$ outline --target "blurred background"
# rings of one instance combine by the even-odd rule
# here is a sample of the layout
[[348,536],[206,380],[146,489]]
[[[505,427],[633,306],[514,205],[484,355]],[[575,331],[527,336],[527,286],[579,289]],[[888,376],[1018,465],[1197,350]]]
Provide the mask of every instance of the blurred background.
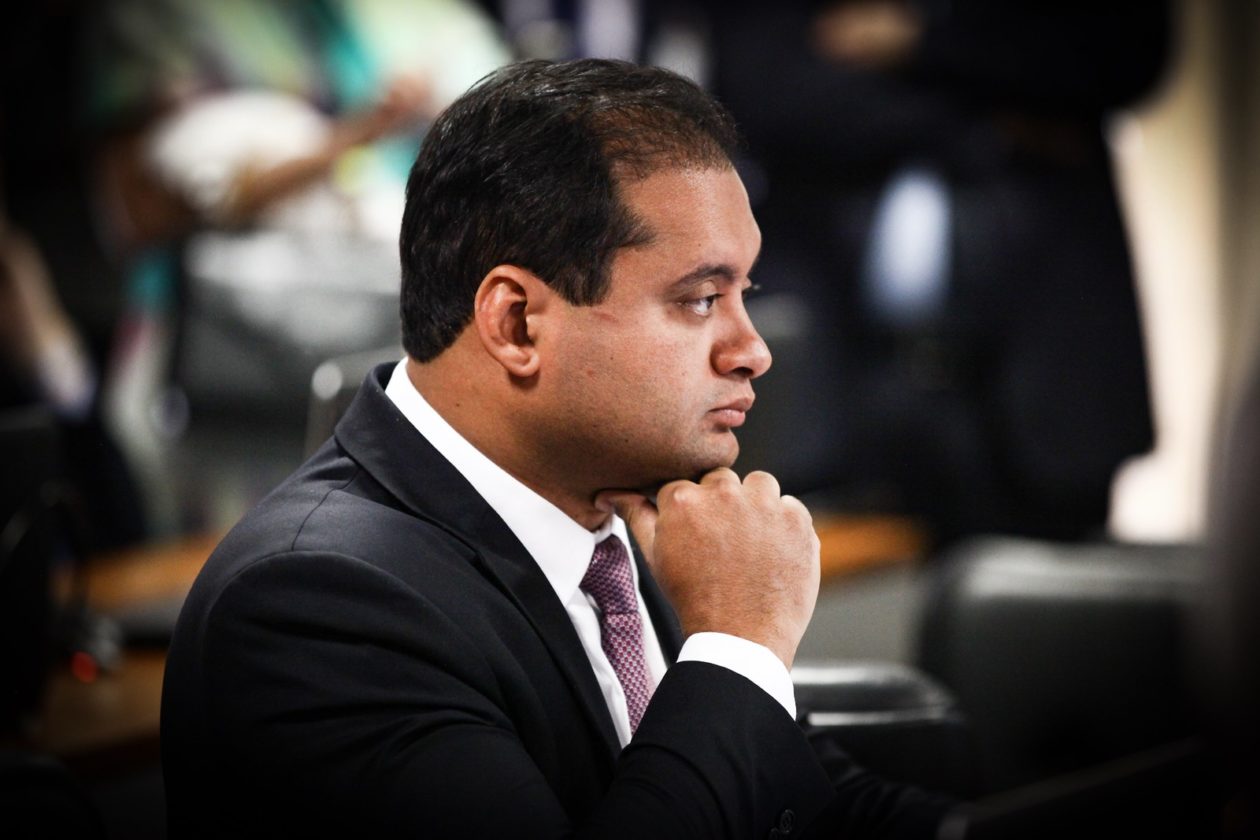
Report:
[[[41,796],[65,796],[84,836],[164,837],[156,724],[163,647],[191,577],[223,532],[323,440],[371,364],[399,358],[397,232],[407,171],[432,117],[487,71],[517,58],[613,57],[666,66],[697,80],[731,108],[748,141],[739,166],[765,239],[751,312],[776,357],[741,437],[740,470],[767,468],[810,504],[823,535],[825,583],[802,657],[901,664],[944,690],[964,747],[947,762],[919,741],[900,746],[907,767],[938,767],[942,787],[980,797],[1137,755],[1209,781],[1190,789],[1178,775],[1176,836],[1244,837],[1254,830],[1255,605],[1260,326],[1260,9],[1243,0],[1113,0],[1101,3],[892,0],[775,3],[638,0],[50,0],[4,13],[0,109],[0,667],[0,814],[40,814]],[[1131,829],[1151,811],[1149,798],[1126,812]]]

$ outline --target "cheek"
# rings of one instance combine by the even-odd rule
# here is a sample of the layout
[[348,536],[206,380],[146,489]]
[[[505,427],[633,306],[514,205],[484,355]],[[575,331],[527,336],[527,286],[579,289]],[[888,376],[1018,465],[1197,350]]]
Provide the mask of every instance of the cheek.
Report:
[[682,348],[659,345],[641,353],[631,375],[641,402],[651,405],[652,410],[662,423],[673,422],[692,413],[691,407],[702,399],[702,382],[693,362],[688,359]]
[[569,369],[579,377],[581,390],[593,401],[587,408],[598,410],[598,404],[619,406],[618,414],[631,418],[636,423],[654,422],[657,426],[675,424],[680,418],[692,414],[691,407],[705,401],[704,387],[710,363],[705,347],[695,334],[677,335],[675,325],[641,322],[632,329],[617,328],[625,325],[604,325],[607,329],[594,329],[584,333],[584,340],[568,346]]
[[633,351],[626,354],[625,361],[626,365],[637,371],[642,378],[648,381],[657,381],[667,378],[674,381],[685,373],[686,368],[684,350],[677,342],[669,342],[658,337],[642,339]]

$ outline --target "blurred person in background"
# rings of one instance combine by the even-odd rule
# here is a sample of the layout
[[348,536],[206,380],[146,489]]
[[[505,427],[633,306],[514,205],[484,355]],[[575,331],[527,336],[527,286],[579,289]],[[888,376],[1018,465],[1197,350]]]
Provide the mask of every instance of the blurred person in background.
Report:
[[[20,7],[7,14],[0,45],[4,71],[0,74],[0,408],[16,410],[38,408],[52,418],[61,448],[64,479],[75,500],[81,549],[95,550],[135,543],[146,535],[146,524],[131,472],[102,422],[100,395],[122,297],[119,279],[98,244],[92,209],[87,146],[76,109],[80,99],[78,47],[84,8],[74,1]],[[23,483],[25,476],[9,475],[13,487]]]
[[81,338],[57,296],[48,266],[37,244],[27,233],[11,225],[4,207],[0,205],[0,348],[4,361],[4,406],[32,402],[48,406],[53,412],[71,421],[81,421],[91,413],[96,398],[97,380]]
[[[315,0],[301,4],[274,0],[240,0],[209,4],[185,0],[112,0],[104,5],[88,49],[93,67],[90,112],[105,136],[101,165],[107,198],[115,202],[114,233],[124,246],[136,247],[170,238],[193,227],[246,225],[307,190],[332,188],[346,202],[373,187],[373,178],[399,185],[418,145],[422,125],[470,84],[507,58],[487,20],[456,0]],[[345,225],[347,219],[324,217],[315,224]]]
[[431,115],[508,57],[489,19],[458,0],[315,0],[298,3],[281,0],[113,0],[100,6],[86,44],[90,81],[88,112],[98,138],[97,172],[104,231],[128,277],[131,305],[112,414],[118,427],[135,430],[128,447],[145,466],[152,497],[171,498],[161,517],[174,528],[213,526],[225,496],[262,490],[231,473],[186,487],[172,446],[200,408],[292,425],[301,421],[312,372],[323,359],[397,343],[397,260],[395,243],[407,172]]
[[[83,11],[76,1],[21,5],[8,12],[0,32],[0,465],[0,666],[5,676],[0,705],[0,735],[9,745],[26,743],[37,731],[50,664],[82,652],[103,668],[116,662],[117,627],[84,608],[83,588],[73,574],[91,554],[139,543],[149,534],[133,473],[102,421],[101,398],[121,296],[119,278],[98,246],[91,206],[88,149],[75,109],[79,101],[77,50]],[[9,780],[20,778],[21,752],[5,765]],[[23,807],[35,800],[19,793],[7,803]]]
[[1077,4],[856,0],[767,8],[739,3],[715,14],[716,88],[748,132],[753,160],[749,180],[768,245],[758,275],[769,289],[790,289],[823,314],[814,326],[815,359],[829,370],[799,425],[828,430],[815,455],[814,484],[840,484],[856,504],[902,509],[923,518],[941,541],[988,530],[1070,540],[1098,535],[1107,522],[1111,479],[1121,460],[1149,449],[1153,435],[1133,272],[1104,133],[1106,118],[1152,91],[1170,50],[1167,3]]
[[708,41],[711,27],[705,6],[692,0],[486,0],[482,3],[500,24],[517,58],[559,60],[586,57],[618,59],[670,69],[704,86],[708,83],[711,55]]

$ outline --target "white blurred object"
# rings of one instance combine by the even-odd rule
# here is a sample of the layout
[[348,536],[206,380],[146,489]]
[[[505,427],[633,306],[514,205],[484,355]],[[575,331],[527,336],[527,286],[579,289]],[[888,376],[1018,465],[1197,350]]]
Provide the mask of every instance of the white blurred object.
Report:
[[647,44],[646,63],[668,69],[690,79],[702,87],[708,87],[712,76],[711,53],[707,23],[704,18],[695,16],[680,16],[674,19],[665,21],[658,29],[653,39]]
[[[207,219],[223,219],[236,180],[249,168],[266,168],[318,154],[328,142],[332,126],[329,119],[298,97],[276,92],[251,90],[213,94],[191,101],[160,121],[151,134],[145,155],[152,170],[161,181],[191,203]],[[355,226],[355,198],[329,178],[316,182],[269,205],[259,213],[258,225],[295,230],[346,230]]]
[[36,378],[45,397],[60,415],[76,420],[83,420],[90,414],[97,390],[98,383],[85,350],[75,336],[63,336],[42,348],[35,361]]
[[482,77],[512,59],[491,19],[473,3],[456,0],[355,0],[350,7],[357,31],[365,42],[371,44],[381,78],[409,75],[425,78],[432,86],[436,108],[445,108]]
[[636,0],[587,0],[578,4],[577,13],[577,35],[581,54],[604,58],[636,61],[638,52],[640,5]]
[[1121,466],[1113,486],[1109,532],[1118,539],[1136,541],[1184,541],[1203,536],[1212,429],[1221,392],[1222,336],[1221,190],[1223,182],[1218,150],[1221,101],[1215,75],[1215,40],[1211,32],[1213,4],[1182,3],[1182,50],[1162,96],[1138,113],[1116,119],[1110,134],[1120,196],[1131,238],[1147,352],[1157,439],[1154,451]]
[[[331,129],[329,120],[301,99],[288,94],[266,91],[236,91],[197,98],[162,119],[151,133],[146,158],[155,174],[208,218],[220,218],[239,175],[250,167],[267,167],[317,154],[328,142]],[[264,211],[268,221],[286,226],[311,213],[309,205],[315,196],[331,189],[329,184],[319,184],[283,200]],[[300,214],[290,222],[286,215]]]
[[897,171],[884,190],[874,220],[863,279],[866,304],[877,319],[893,327],[913,327],[931,319],[942,307],[946,293],[951,256],[950,199],[947,183],[936,171],[920,166],[909,166]]

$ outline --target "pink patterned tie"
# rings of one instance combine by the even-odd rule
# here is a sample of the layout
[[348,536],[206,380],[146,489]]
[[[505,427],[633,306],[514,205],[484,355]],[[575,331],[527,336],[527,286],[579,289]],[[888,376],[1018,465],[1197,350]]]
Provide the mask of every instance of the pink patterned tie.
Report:
[[644,652],[642,622],[638,611],[636,593],[631,572],[629,556],[621,540],[615,535],[610,535],[596,546],[588,569],[580,585],[581,589],[593,598],[600,612],[601,644],[624,690],[632,734],[637,728],[652,692]]

